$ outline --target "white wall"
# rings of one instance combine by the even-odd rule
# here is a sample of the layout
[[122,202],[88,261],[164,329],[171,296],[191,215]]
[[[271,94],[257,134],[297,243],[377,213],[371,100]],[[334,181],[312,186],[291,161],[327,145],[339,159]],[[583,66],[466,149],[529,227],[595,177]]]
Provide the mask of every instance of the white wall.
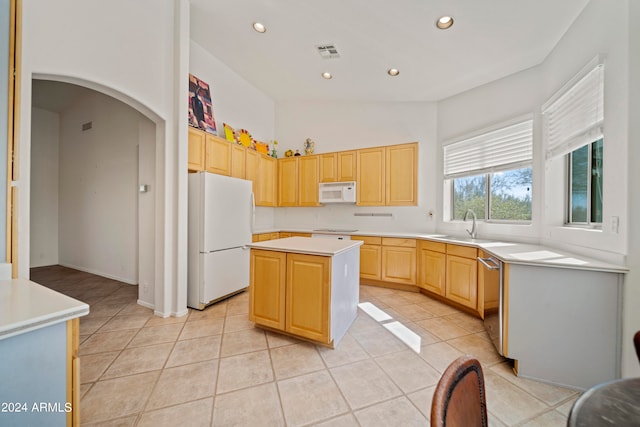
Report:
[[186,131],[179,135],[176,124],[180,109],[176,107],[178,97],[186,99],[186,89],[182,96],[177,84],[180,68],[176,60],[184,46],[177,42],[188,29],[181,25],[188,0],[90,1],[59,0],[45,2],[34,0],[22,0],[22,59],[20,99],[21,103],[19,132],[20,170],[19,226],[18,239],[18,275],[26,278],[29,274],[30,156],[31,76],[75,83],[106,93],[131,105],[156,123],[156,175],[159,179],[156,186],[156,251],[153,255],[155,268],[155,311],[162,315],[186,313],[186,254],[179,246],[186,246],[186,207],[178,201],[180,191],[184,191],[186,185],[179,186],[179,171],[183,171],[186,179]]
[[[564,227],[561,220],[545,221],[542,240],[558,245],[570,245],[573,250],[579,249],[614,261],[623,262],[627,249],[627,239],[629,222],[627,193],[628,183],[627,157],[628,151],[629,100],[628,96],[629,76],[628,62],[629,50],[629,27],[623,18],[629,15],[629,1],[592,0],[562,38],[544,62],[542,73],[543,84],[542,91],[546,100],[598,54],[605,60],[605,100],[603,183],[603,227],[601,233]],[[549,182],[544,191],[553,191],[551,200],[547,196],[547,207],[556,218],[562,218],[561,210],[565,207],[557,201],[565,199],[561,186]],[[619,217],[619,232],[613,233],[610,226],[613,215]],[[554,162],[563,168],[562,162]],[[550,166],[550,174],[555,173]]]
[[[542,161],[539,106],[543,99],[540,93],[541,80],[540,75],[540,67],[533,68],[520,72],[441,101],[438,104],[438,133],[439,149],[437,155],[437,178],[438,186],[437,205],[441,210],[444,204],[443,171],[442,161],[443,157],[442,145],[463,138],[480,130],[505,123],[517,118],[528,116],[534,120],[534,155],[532,215],[532,224],[523,225],[486,223],[482,222],[478,224],[478,238],[512,238],[516,236],[523,240],[537,240],[543,211],[541,202],[543,182]],[[449,234],[466,235],[464,229],[470,226],[460,221],[450,221],[440,215],[437,226],[438,230]]]
[[[435,170],[437,146],[436,141],[436,104],[428,102],[385,103],[293,102],[279,102],[276,111],[276,133],[279,142],[278,153],[281,158],[287,149],[304,151],[303,144],[307,137],[315,141],[315,153],[320,153],[412,142],[419,142],[418,179],[418,207],[357,207],[353,205],[337,205],[314,208],[278,208],[274,214],[277,227],[292,228],[354,227],[361,230],[415,231],[428,232],[434,230],[435,220],[428,220],[427,213],[431,208],[437,216],[439,210],[436,204]],[[354,217],[354,212],[387,212],[393,214],[393,218],[367,217]]]
[[[90,93],[61,114],[60,131],[60,184],[59,199],[60,215],[59,264],[71,267],[130,283],[137,283],[138,246],[137,209],[138,158],[137,151],[139,122],[148,120],[135,110],[112,98],[96,93]],[[83,131],[82,124],[92,122],[92,129]]]
[[[630,217],[628,232],[628,248],[627,265],[630,270],[626,277],[625,288],[623,297],[625,310],[623,312],[623,344],[622,367],[623,375],[630,377],[640,376],[640,367],[633,346],[631,345],[633,334],[640,329],[640,310],[638,310],[638,301],[640,301],[640,220],[640,195],[637,188],[633,185],[627,185],[627,195]],[[629,173],[627,183],[640,183],[640,169],[637,164],[640,157],[640,105],[640,28],[637,24],[640,20],[640,2],[630,1],[627,22],[629,26],[629,95],[629,127],[627,165]]]
[[190,41],[190,50],[189,72],[210,85],[213,110],[219,135],[224,137],[223,122],[236,129],[247,129],[256,140],[267,142],[274,139],[275,103],[271,98],[253,86],[215,57],[206,51],[195,42]]
[[31,238],[30,253],[30,266],[35,267],[58,264],[59,260],[58,249],[58,194],[59,152],[59,126],[60,118],[58,114],[45,110],[34,108],[32,112],[31,149],[31,199],[30,234]]
[[[545,60],[539,66],[444,100],[438,103],[438,130],[440,143],[455,136],[526,112],[533,113],[534,121],[534,219],[531,227],[521,227],[481,224],[480,231],[490,237],[511,234],[511,238],[519,240],[536,239],[541,242],[621,264],[626,263],[633,270],[626,276],[623,300],[622,348],[622,372],[625,377],[635,375],[639,372],[631,338],[634,332],[640,328],[640,316],[635,303],[640,297],[640,284],[636,277],[640,262],[640,230],[637,224],[629,224],[629,219],[640,215],[640,197],[628,185],[640,181],[637,165],[639,130],[637,122],[640,94],[638,79],[640,64],[638,57],[640,34],[633,24],[640,16],[640,8],[635,2],[621,1],[592,0]],[[564,162],[560,161],[545,164],[540,121],[540,106],[584,67],[595,55],[600,55],[605,62],[604,187],[604,223],[601,231],[563,227],[563,204]],[[619,233],[612,232],[610,225],[612,215],[620,218]],[[453,225],[438,224],[438,228],[447,228]]]
[[[627,83],[628,79],[627,61],[628,43],[627,26],[619,22],[620,17],[628,14],[626,1],[610,2],[603,0],[592,0],[543,63],[538,66],[438,102],[438,137],[441,145],[461,135],[525,114],[530,114],[534,119],[534,155],[533,220],[531,225],[517,225],[480,223],[479,236],[497,238],[509,236],[516,239],[541,242],[566,248],[613,262],[625,262],[627,229],[626,166],[628,115]],[[563,193],[564,162],[545,163],[541,119],[541,105],[597,55],[601,55],[605,60],[605,111],[604,212],[605,222],[602,231],[596,231],[563,227],[564,217]],[[608,226],[613,215],[620,217],[620,231],[613,234]],[[461,226],[457,222],[438,223],[438,228],[448,232]],[[443,203],[441,194],[437,203]]]

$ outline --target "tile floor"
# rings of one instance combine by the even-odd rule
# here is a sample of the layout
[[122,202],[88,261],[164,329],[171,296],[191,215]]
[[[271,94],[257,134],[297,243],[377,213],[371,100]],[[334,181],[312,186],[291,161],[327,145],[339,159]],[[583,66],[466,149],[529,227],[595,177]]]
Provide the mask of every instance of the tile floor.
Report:
[[[137,287],[64,267],[53,266],[33,269],[31,279],[90,304],[90,314],[80,322],[81,388],[81,421],[83,426],[411,426],[427,426],[433,391],[441,373],[454,358],[467,352],[478,357],[484,369],[490,426],[563,426],[578,392],[515,377],[507,361],[496,354],[480,320],[421,294],[361,285],[360,301],[374,304],[394,318],[380,323],[362,311],[336,350],[328,349],[259,329],[247,320],[248,293],[243,293],[201,311],[192,310],[182,318],[161,318],[153,316],[152,311],[136,304]],[[405,329],[415,332],[421,339],[416,352],[389,331]]]

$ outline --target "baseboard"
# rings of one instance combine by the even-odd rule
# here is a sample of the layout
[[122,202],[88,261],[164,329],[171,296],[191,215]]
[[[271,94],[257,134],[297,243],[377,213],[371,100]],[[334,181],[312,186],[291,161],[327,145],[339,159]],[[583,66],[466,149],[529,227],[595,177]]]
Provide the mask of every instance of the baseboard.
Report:
[[106,273],[100,271],[87,268],[81,266],[77,266],[72,264],[62,263],[57,264],[69,268],[97,275],[103,277],[119,281],[127,284],[134,285],[138,285],[137,281],[127,278],[117,276]]
[[[137,304],[146,308],[153,309],[151,310],[155,309],[155,305],[151,303],[146,302],[139,299],[137,300]],[[154,313],[155,315],[155,310]]]

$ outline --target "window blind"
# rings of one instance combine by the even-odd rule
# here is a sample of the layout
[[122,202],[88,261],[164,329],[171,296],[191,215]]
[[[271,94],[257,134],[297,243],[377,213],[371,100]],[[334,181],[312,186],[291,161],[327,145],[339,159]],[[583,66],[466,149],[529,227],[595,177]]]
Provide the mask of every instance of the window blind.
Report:
[[603,137],[604,105],[604,64],[599,64],[567,89],[563,88],[550,99],[542,108],[544,130],[546,141],[546,158],[549,159],[564,155]]
[[444,174],[446,179],[517,168],[531,164],[532,160],[532,120],[528,120],[476,136],[444,146]]

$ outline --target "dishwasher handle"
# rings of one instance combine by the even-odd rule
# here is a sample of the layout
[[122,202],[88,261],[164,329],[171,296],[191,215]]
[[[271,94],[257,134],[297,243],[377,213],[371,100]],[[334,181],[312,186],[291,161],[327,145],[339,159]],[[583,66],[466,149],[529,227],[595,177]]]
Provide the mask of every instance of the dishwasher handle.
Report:
[[483,264],[488,270],[498,270],[500,269],[500,265],[498,261],[497,261],[493,258],[487,258],[477,257],[477,260]]

